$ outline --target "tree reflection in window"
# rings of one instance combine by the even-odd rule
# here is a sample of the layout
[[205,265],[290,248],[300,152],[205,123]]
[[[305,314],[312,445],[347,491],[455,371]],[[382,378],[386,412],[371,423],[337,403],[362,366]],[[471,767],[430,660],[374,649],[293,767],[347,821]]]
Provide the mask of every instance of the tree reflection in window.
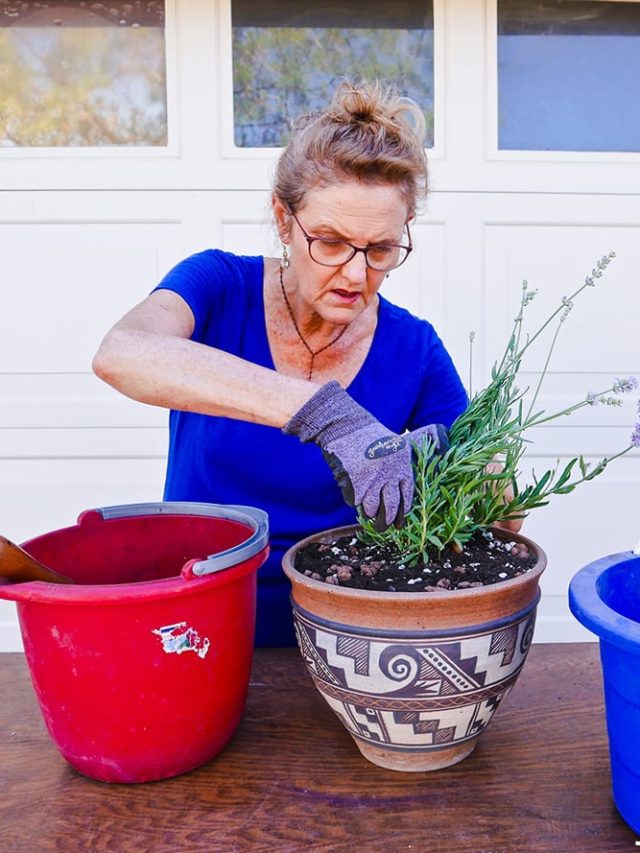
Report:
[[167,144],[167,119],[164,28],[164,2],[134,0],[130,3],[112,2],[35,2],[0,0],[0,145],[7,147],[78,146],[163,146]]
[[284,145],[292,118],[326,104],[332,90],[341,77],[352,79],[376,79],[396,83],[404,94],[416,100],[424,110],[428,129],[428,147],[433,147],[433,13],[431,0],[422,3],[406,0],[390,3],[385,0],[352,0],[348,2],[301,0],[294,5],[284,0],[232,0],[234,107],[234,138],[238,147],[268,147]]

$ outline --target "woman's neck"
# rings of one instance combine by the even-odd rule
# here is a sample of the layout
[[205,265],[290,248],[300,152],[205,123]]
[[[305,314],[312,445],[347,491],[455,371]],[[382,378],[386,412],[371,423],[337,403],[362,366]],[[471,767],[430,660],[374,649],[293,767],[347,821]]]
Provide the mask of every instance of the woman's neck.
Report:
[[[377,297],[348,324],[337,324],[326,320],[313,307],[300,298],[297,290],[289,289],[291,283],[295,284],[293,277],[288,281],[285,273],[281,287],[280,281],[279,260],[265,258],[264,287],[267,333],[272,356],[276,369],[281,372],[318,382],[336,378],[345,388],[359,370],[370,348],[378,321],[378,301]],[[284,293],[283,288],[289,285]]]

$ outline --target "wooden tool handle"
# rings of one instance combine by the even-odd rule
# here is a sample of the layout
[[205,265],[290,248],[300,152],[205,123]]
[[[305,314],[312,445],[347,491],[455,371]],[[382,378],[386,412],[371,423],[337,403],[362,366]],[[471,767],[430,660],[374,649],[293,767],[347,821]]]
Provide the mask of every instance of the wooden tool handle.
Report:
[[44,581],[46,582],[67,584],[74,583],[71,579],[48,568],[32,557],[19,546],[0,535],[0,577],[4,577],[14,582]]

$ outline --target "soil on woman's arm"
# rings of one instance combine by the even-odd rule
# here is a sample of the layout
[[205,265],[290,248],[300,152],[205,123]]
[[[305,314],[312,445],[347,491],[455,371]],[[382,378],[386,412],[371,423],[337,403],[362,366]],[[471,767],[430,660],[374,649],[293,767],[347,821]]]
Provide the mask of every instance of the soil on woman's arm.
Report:
[[430,592],[472,588],[493,584],[519,576],[528,571],[536,564],[536,556],[531,554],[525,544],[497,538],[491,531],[482,531],[475,534],[459,553],[448,547],[438,554],[434,549],[428,561],[409,566],[395,549],[364,543],[354,535],[341,538],[332,543],[311,543],[298,552],[295,562],[295,569],[314,579],[328,583],[352,588],[396,592]]

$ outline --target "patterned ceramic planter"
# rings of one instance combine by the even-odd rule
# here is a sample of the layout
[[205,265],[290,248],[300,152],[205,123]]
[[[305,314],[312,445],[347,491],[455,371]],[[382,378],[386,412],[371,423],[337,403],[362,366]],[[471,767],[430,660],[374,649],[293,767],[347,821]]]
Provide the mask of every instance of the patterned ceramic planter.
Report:
[[310,542],[331,542],[355,532],[356,526],[331,529],[301,541],[284,555],[283,568],[291,582],[295,624],[299,646],[313,682],[354,739],[363,756],[379,766],[402,771],[428,771],[455,764],[469,755],[506,694],[511,690],[524,663],[533,635],[536,608],[540,595],[538,582],[547,562],[543,551],[523,536],[495,531],[495,535],[525,543],[538,558],[535,567],[520,577],[487,587],[428,593],[399,593],[358,590],[318,582],[294,570],[296,552]]

